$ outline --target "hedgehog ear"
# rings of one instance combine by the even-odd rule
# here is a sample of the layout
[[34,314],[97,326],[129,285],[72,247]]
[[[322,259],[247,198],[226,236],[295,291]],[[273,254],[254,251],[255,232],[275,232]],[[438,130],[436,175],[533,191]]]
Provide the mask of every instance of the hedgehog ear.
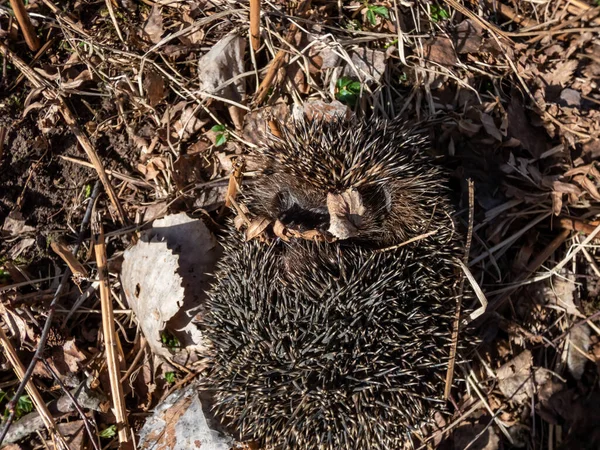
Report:
[[330,224],[328,232],[339,239],[347,239],[358,235],[363,219],[366,210],[364,205],[362,196],[358,190],[351,188],[339,194],[328,193],[327,198],[327,207],[330,218]]

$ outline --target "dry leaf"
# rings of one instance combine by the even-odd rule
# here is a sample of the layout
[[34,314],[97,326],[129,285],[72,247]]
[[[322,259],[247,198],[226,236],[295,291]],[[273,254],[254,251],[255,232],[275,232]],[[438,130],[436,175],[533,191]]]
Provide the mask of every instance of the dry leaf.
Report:
[[327,206],[330,217],[330,224],[328,232],[339,239],[346,239],[357,235],[362,222],[362,217],[366,211],[360,193],[355,189],[349,189],[340,194],[327,193]]
[[426,58],[431,61],[444,66],[454,66],[458,60],[456,53],[451,40],[445,37],[438,37],[425,43],[424,49]]
[[209,404],[206,399],[201,399],[199,394],[201,390],[197,384],[193,383],[172,393],[161,403],[155,407],[152,415],[148,417],[139,433],[138,449],[143,450],[157,449],[170,450],[185,450],[190,449],[213,450],[229,450],[234,448],[233,438],[229,437],[210,427],[203,410],[203,404]]
[[83,278],[87,278],[88,276],[87,270],[85,268],[77,259],[64,243],[57,239],[53,239],[50,244],[53,251],[67,264],[73,275],[77,279]]
[[145,92],[147,97],[148,103],[151,107],[154,107],[160,103],[164,99],[166,95],[166,88],[164,79],[157,71],[153,70],[148,70],[145,74],[143,82]]
[[500,142],[502,142],[502,135],[499,130],[495,124],[494,119],[490,115],[485,113],[481,113],[480,119],[486,132]]
[[466,135],[470,137],[472,137],[478,133],[481,129],[483,125],[475,124],[470,120],[468,119],[461,119],[458,124],[458,127],[461,132]]
[[[203,302],[209,279],[207,273],[212,272],[220,251],[215,239],[201,220],[192,219],[182,212],[153,222],[153,228],[143,234],[139,242],[125,252],[121,275],[122,285],[127,299],[153,352],[168,359],[176,352],[183,359],[197,356],[196,352],[203,348],[202,335],[192,320],[196,312]],[[179,348],[164,346],[161,339],[165,334],[175,336],[179,343]]]
[[143,29],[144,32],[153,44],[159,43],[164,32],[163,23],[162,12],[162,8],[154,5]]
[[548,377],[547,372],[539,369],[535,370],[532,368],[533,358],[530,350],[525,350],[497,370],[498,385],[507,400],[521,403],[532,396],[534,392],[534,383],[539,384],[544,383]]
[[387,56],[385,52],[369,49],[365,47],[362,47],[349,52],[353,67],[349,64],[345,66],[342,75],[345,76],[356,77],[366,82],[374,82],[379,83],[385,73]]
[[580,380],[583,374],[586,365],[589,360],[587,356],[590,346],[590,327],[586,324],[573,326],[568,335],[568,345],[566,350],[567,354],[567,367],[576,380]]
[[[246,98],[246,92],[245,77],[240,77],[235,81],[228,83],[232,79],[245,72],[244,61],[246,39],[234,33],[226,36],[214,45],[211,50],[200,58],[198,64],[198,72],[200,84],[200,95],[204,97],[208,94],[243,104]],[[242,129],[243,114],[235,105],[227,104],[236,128]],[[221,87],[227,82],[227,86]]]
[[567,84],[571,79],[579,63],[579,61],[575,59],[560,61],[552,72],[546,72],[540,74],[550,86],[558,85],[563,86]]
[[35,231],[35,228],[25,224],[25,220],[20,212],[16,211],[12,211],[5,219],[2,228],[2,233],[12,237],[17,236],[21,234],[29,233]]
[[251,240],[262,235],[262,234],[271,223],[269,219],[265,217],[260,217],[251,221],[246,232],[246,240]]

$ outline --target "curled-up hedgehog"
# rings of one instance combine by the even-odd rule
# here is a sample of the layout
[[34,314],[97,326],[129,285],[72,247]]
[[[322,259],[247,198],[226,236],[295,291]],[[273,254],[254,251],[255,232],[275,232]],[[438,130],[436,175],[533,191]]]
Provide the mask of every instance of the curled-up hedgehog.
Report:
[[242,200],[249,213],[296,231],[316,230],[331,238],[321,242],[277,237],[277,232],[265,241],[246,241],[231,229],[202,322],[211,349],[210,364],[203,384],[213,392],[215,415],[242,439],[256,440],[265,449],[401,449],[411,438],[411,433],[444,406],[443,397],[460,276],[456,259],[462,257],[462,235],[454,228],[445,177],[426,154],[426,140],[414,130],[393,122],[369,121],[361,124],[340,122],[299,124],[255,155],[264,168],[257,181],[248,187]]

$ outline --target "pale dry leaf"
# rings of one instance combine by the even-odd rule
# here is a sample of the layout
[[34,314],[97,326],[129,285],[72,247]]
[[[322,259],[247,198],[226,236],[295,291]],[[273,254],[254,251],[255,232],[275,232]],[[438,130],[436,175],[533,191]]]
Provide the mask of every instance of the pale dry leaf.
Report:
[[345,120],[349,120],[353,114],[351,109],[346,105],[336,100],[328,102],[312,99],[304,102],[300,105],[294,104],[292,107],[292,115],[294,119],[298,121],[309,120],[319,120],[330,121],[342,119]]
[[556,85],[563,86],[567,84],[571,79],[579,63],[578,59],[571,59],[569,60],[562,61],[557,64],[555,69],[551,72],[546,72],[541,74],[542,78],[546,81],[548,85],[552,86]]
[[347,190],[340,194],[328,193],[327,198],[327,207],[330,217],[330,224],[328,232],[339,239],[346,239],[357,235],[362,222],[362,217],[366,210],[363,203],[362,197],[358,191],[352,188]]
[[570,272],[566,272],[560,277],[553,277],[551,285],[547,287],[545,287],[543,291],[544,299],[548,304],[555,305],[565,310],[568,314],[580,317],[581,315],[576,305],[575,300],[576,287],[574,274]]
[[[127,299],[153,352],[161,357],[170,358],[176,350],[185,350],[176,353],[183,359],[189,357],[194,358],[204,345],[200,331],[193,322],[194,317],[204,300],[209,278],[207,274],[211,272],[220,253],[220,248],[212,235],[201,220],[190,218],[184,213],[169,216],[155,221],[152,228],[143,234],[139,242],[125,252],[121,275],[122,285]],[[180,349],[168,348],[162,344],[161,339],[165,332],[175,336],[180,344]]]
[[600,201],[600,193],[594,182],[584,175],[577,175],[572,179],[577,183],[591,195],[596,201]]
[[201,399],[199,394],[201,390],[197,384],[191,383],[183,389],[177,390],[170,395],[161,403],[155,407],[152,415],[147,418],[139,434],[139,440],[138,449],[147,450],[159,448],[163,450],[186,450],[191,449],[214,450],[230,450],[233,446],[235,440],[213,428],[213,423],[209,422],[203,411],[203,404],[208,404],[208,399]]
[[285,226],[280,220],[276,220],[275,224],[273,226],[273,233],[278,237],[287,242],[290,240],[286,233],[286,231],[287,231]]
[[145,34],[150,40],[154,44],[159,43],[161,39],[164,32],[163,23],[162,12],[162,8],[156,5],[154,5],[146,22],[144,26],[143,30]]
[[211,50],[201,57],[198,62],[198,73],[200,84],[200,97],[207,97],[202,94],[209,94],[239,103],[244,103],[246,96],[246,86],[245,77],[240,77],[235,80],[232,80],[245,72],[244,63],[244,58],[246,43],[246,39],[235,33],[226,36],[214,45]]
[[58,239],[53,239],[50,244],[52,249],[68,266],[72,273],[74,277],[79,278],[88,278],[88,273],[84,266],[82,265],[65,244]]
[[20,348],[25,341],[36,342],[35,333],[29,324],[15,311],[8,307],[1,306],[1,311],[4,322],[8,327],[12,336],[18,338],[18,348]]
[[362,81],[367,82],[380,82],[385,73],[387,56],[385,52],[382,51],[369,49],[365,47],[361,47],[348,53],[353,65],[347,64],[342,73],[343,76],[356,77]]
[[567,365],[571,373],[576,380],[580,380],[584,372],[585,366],[588,361],[588,357],[586,356],[589,350],[591,341],[590,338],[590,327],[586,324],[582,324],[573,327],[568,334]]
[[506,399],[517,403],[521,403],[532,396],[535,391],[534,383],[539,385],[547,381],[548,375],[546,371],[540,369],[534,370],[532,366],[533,362],[533,358],[530,350],[525,350],[511,360],[506,363],[497,370],[498,386]]
[[263,217],[259,217],[251,221],[246,232],[246,240],[250,241],[251,240],[262,235],[262,234],[271,223],[270,219]]
[[29,233],[35,231],[34,227],[26,225],[25,220],[21,212],[16,211],[12,211],[5,219],[2,228],[2,233],[12,237],[17,236],[21,234]]

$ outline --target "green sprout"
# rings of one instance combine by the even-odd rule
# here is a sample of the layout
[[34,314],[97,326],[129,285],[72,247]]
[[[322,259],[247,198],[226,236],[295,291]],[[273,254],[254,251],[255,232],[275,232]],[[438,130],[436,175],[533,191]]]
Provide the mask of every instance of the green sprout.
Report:
[[[10,273],[5,269],[4,268],[0,268],[0,283],[6,283],[10,281],[11,279]],[[1,402],[1,397],[0,400]]]
[[354,80],[348,77],[340,77],[336,84],[337,89],[336,98],[339,101],[352,107],[356,105],[357,100],[361,90],[361,86],[360,82]]
[[218,147],[224,144],[228,141],[229,137],[229,133],[224,125],[220,124],[212,127],[211,130],[212,131],[216,133],[215,146]]
[[378,5],[371,5],[365,2],[365,6],[367,10],[366,15],[367,20],[372,26],[376,26],[376,15],[384,18],[389,19],[389,12],[387,7]]
[[170,349],[175,349],[180,347],[180,343],[176,336],[173,335],[173,334],[166,330],[165,330],[161,332],[161,343]]
[[110,439],[115,437],[117,433],[117,428],[115,424],[109,426],[103,430],[98,433],[100,434],[98,434],[100,438]]
[[175,372],[166,372],[164,376],[165,380],[168,384],[172,384],[174,383],[176,378],[175,376]]
[[432,22],[436,23],[446,19],[449,19],[450,17],[449,13],[444,9],[436,4],[432,4],[431,7],[431,14],[430,19],[431,17]]
[[[18,419],[24,415],[31,412],[33,409],[33,403],[28,395],[22,395],[17,401],[15,408],[15,417]],[[0,390],[0,402],[2,402],[9,397],[8,393]],[[4,413],[4,418],[6,419],[10,413],[10,412],[6,407]]]
[[84,195],[86,199],[91,197],[92,192],[92,185],[90,184],[86,184],[85,186]]

